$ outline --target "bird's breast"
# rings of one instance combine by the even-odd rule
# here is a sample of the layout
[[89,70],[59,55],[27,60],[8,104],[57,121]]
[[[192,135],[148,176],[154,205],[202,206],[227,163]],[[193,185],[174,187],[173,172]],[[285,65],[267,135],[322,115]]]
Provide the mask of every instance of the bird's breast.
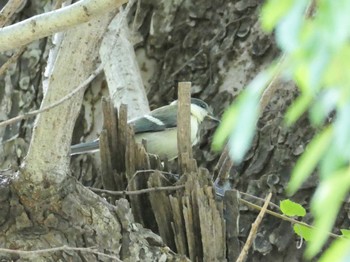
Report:
[[[142,143],[142,140],[146,140],[147,153],[158,155],[162,159],[166,158],[171,160],[175,159],[178,155],[177,138],[177,128],[169,128],[165,130],[157,132],[151,132],[139,133],[135,135],[136,142]],[[199,142],[198,135],[198,130],[199,124],[195,117],[191,117],[191,144],[194,145]]]
[[135,136],[136,142],[142,143],[142,140],[146,140],[147,153],[158,155],[162,159],[166,158],[170,160],[174,159],[178,156],[177,145],[177,128],[170,128],[172,129],[167,129],[163,131],[157,132],[149,132],[137,134]]

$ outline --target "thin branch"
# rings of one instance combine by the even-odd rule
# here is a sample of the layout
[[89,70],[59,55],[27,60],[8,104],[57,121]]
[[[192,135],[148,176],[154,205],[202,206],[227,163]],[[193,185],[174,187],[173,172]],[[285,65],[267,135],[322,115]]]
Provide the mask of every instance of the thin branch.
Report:
[[[284,67],[286,56],[284,53],[280,58],[277,64],[277,69],[274,75],[271,79],[268,85],[265,89],[261,97],[259,102],[260,106],[260,113],[264,112],[264,111],[271,100],[276,91],[279,87],[278,82],[279,77]],[[228,154],[228,146],[226,145],[217,164],[221,163],[222,165],[229,166],[229,165],[233,166],[233,161],[229,158],[227,158]],[[218,175],[216,179],[216,183],[220,184],[224,184],[228,179],[229,173],[220,172],[222,167],[217,165],[216,167],[219,171]],[[308,7],[304,17],[310,17],[315,7],[316,2],[317,1],[313,0]]]
[[137,18],[138,20],[141,9],[141,1],[139,0],[137,0],[137,4],[134,17],[132,25],[132,32],[136,32],[138,29],[137,27],[136,29]]
[[2,9],[0,12],[0,27],[2,27],[6,25],[9,21],[12,16],[22,7],[23,7],[26,2],[25,0],[11,0],[6,3],[6,4]]
[[236,262],[241,262],[245,261],[246,257],[247,257],[249,249],[251,246],[256,236],[258,229],[267,210],[267,208],[272,196],[272,193],[270,192],[267,197],[263,206],[259,214],[253,224],[249,234],[246,242]]
[[[274,75],[269,84],[264,91],[259,102],[260,104],[260,112],[263,112],[268,104],[271,100],[272,97],[278,88],[279,87],[278,82],[279,76],[281,75],[283,68],[284,70],[284,65],[286,61],[286,56],[284,53],[280,58],[277,64],[277,70],[276,70]],[[311,10],[314,8],[315,2],[316,1],[312,0],[309,5],[305,13],[305,17],[309,17],[310,15]]]
[[63,0],[56,0],[55,4],[53,8],[53,10],[56,10],[61,8],[62,6]]
[[[263,201],[265,202],[266,200],[262,198],[246,193],[236,190],[238,191],[240,195],[243,195],[259,201]],[[280,210],[280,207],[274,203],[270,201],[269,204],[271,206],[279,210]]]
[[308,6],[305,12],[305,18],[311,18],[315,11],[317,5],[317,1],[316,0],[312,0]]
[[26,47],[23,47],[21,48],[6,61],[0,68],[0,76],[4,74],[10,65],[18,60],[18,59],[23,53],[26,49]]
[[172,191],[185,188],[185,185],[177,185],[175,186],[156,187],[155,187],[144,189],[137,190],[131,191],[115,191],[100,189],[96,188],[88,187],[89,189],[95,192],[102,193],[106,193],[112,195],[116,195],[120,196],[127,195],[137,195],[151,192],[162,191]]
[[[106,193],[106,194],[122,196],[129,195],[136,195],[141,194],[158,191],[171,191],[181,189],[185,187],[184,185],[176,185],[178,186],[160,187],[155,187],[151,188],[132,191],[126,191],[128,190],[120,191],[113,191],[95,188],[89,187],[89,189],[95,192],[100,193]],[[265,211],[266,213],[283,220],[289,222],[293,224],[298,224],[312,229],[316,228],[304,222],[299,221],[290,217],[288,217],[282,214],[266,209]],[[253,209],[261,211],[264,208],[260,206],[241,198],[239,198],[239,202]],[[157,170],[139,170],[135,172],[134,177],[138,174],[143,173],[155,172]],[[246,193],[239,192],[240,194],[248,196],[258,200],[264,200],[260,198]],[[328,235],[334,238],[338,238],[342,236],[329,232],[328,231]],[[279,206],[269,201],[268,200],[268,205],[271,205],[280,210]],[[167,173],[166,171],[162,173]],[[266,204],[266,200],[265,201]]]
[[261,114],[265,109],[271,100],[272,98],[279,86],[278,84],[279,82],[278,80],[283,68],[284,68],[284,65],[286,57],[285,55],[281,55],[283,56],[279,59],[275,73],[267,87],[265,89],[261,97],[259,102],[260,106],[260,110]]
[[[298,224],[312,229],[316,229],[316,228],[304,222],[299,221],[294,219],[278,213],[267,209],[266,212],[267,213],[273,216],[278,218],[289,222],[293,224]],[[239,201],[243,204],[247,206],[257,210],[261,210],[263,208],[246,200],[239,198]],[[338,238],[342,236],[329,232],[328,231],[328,235],[334,238]]]
[[123,261],[118,258],[118,257],[110,255],[94,250],[93,247],[86,248],[78,247],[71,247],[67,246],[63,245],[65,246],[51,248],[35,250],[30,251],[22,250],[17,250],[2,248],[0,248],[0,252],[14,254],[22,255],[26,256],[35,255],[43,253],[55,252],[60,251],[77,251],[91,253],[108,258],[114,259],[116,261]]
[[[283,55],[279,60],[277,66],[277,68],[274,75],[271,79],[264,91],[261,97],[259,102],[260,106],[260,112],[262,113],[268,105],[279,86],[277,79],[278,80],[285,62],[285,55]],[[228,147],[228,145],[226,145],[221,155],[217,165],[215,169],[219,170],[218,175],[216,179],[216,183],[218,184],[222,184],[223,185],[228,180],[229,172],[228,172],[231,168],[233,165],[233,163],[228,153],[229,152]],[[228,167],[223,169],[222,168],[223,166]],[[220,162],[221,166],[218,166]]]
[[135,36],[130,30],[128,26],[127,15],[132,6],[135,2],[134,0],[130,0],[124,11],[119,13],[115,16],[110,24],[101,44],[100,51],[100,58],[106,65],[104,69],[106,80],[108,84],[109,93],[115,108],[120,108],[122,103],[132,105],[128,107],[128,119],[139,117],[149,112],[149,106],[147,96],[142,79],[140,68],[137,62],[134,47]]
[[27,118],[35,116],[39,114],[47,111],[58,106],[71,98],[88,85],[103,69],[103,65],[101,64],[91,75],[76,88],[71,92],[56,102],[48,106],[41,109],[32,111],[1,122],[0,123],[0,128],[17,122]]
[[149,169],[147,170],[138,170],[133,174],[132,178],[128,181],[128,186],[127,184],[126,190],[128,189],[130,184],[135,178],[138,174],[147,173],[157,172],[161,172],[163,174],[173,175],[171,173],[163,171],[153,169]]
[[233,162],[230,157],[229,154],[228,146],[226,145],[220,157],[216,166],[215,165],[215,170],[217,170],[218,171],[217,176],[215,180],[215,185],[217,185],[220,187],[225,185],[225,184],[228,180],[230,171],[233,165]]
[[71,27],[91,20],[91,18],[116,9],[128,1],[126,0],[106,0],[102,1],[98,0],[82,0],[63,8],[35,16],[10,26],[0,29],[0,51],[10,50],[27,44],[35,40],[54,34],[54,33],[64,31]]
[[[184,185],[176,185],[178,186],[160,187],[155,187],[151,188],[132,191],[126,191],[128,190],[120,191],[113,191],[95,188],[89,187],[88,188],[93,191],[99,193],[106,193],[112,195],[116,195],[120,196],[127,195],[136,195],[141,194],[158,191],[171,191],[181,189],[185,187]],[[282,214],[266,209],[265,211],[266,213],[283,220],[289,222],[293,224],[298,224],[312,229],[316,228],[304,222],[299,221],[290,217],[288,217]],[[251,208],[261,211],[264,208],[241,198],[239,198],[239,202]],[[136,172],[135,171],[135,175],[140,173],[147,172],[153,172],[156,170],[140,170]],[[328,231],[328,235],[334,238],[338,238],[342,236],[329,232]],[[269,201],[267,205],[272,205],[279,209],[277,205]],[[255,197],[251,195],[244,193],[246,196],[253,197],[257,199],[262,200],[261,198]],[[241,195],[243,193],[238,191]],[[265,201],[266,204],[266,200]]]

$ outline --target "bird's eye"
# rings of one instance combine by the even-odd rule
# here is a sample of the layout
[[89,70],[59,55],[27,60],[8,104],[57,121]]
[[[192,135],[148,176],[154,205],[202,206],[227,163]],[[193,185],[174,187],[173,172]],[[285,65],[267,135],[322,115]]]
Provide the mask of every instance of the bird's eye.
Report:
[[199,99],[193,98],[192,97],[191,104],[193,104],[206,110],[207,110],[208,106],[205,102]]
[[207,107],[207,105],[203,103],[201,103],[200,106],[201,107],[204,109],[208,108]]

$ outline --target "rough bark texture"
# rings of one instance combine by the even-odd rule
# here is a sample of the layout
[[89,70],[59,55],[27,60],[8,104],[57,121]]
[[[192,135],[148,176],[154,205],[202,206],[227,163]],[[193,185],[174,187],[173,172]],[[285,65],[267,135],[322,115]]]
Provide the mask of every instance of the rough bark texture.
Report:
[[[153,192],[146,195],[130,197],[130,202],[134,215],[130,211],[127,201],[120,198],[113,207],[71,178],[65,180],[54,188],[50,186],[31,192],[31,184],[27,184],[25,189],[21,189],[18,177],[2,172],[0,178],[0,243],[14,249],[20,249],[25,246],[34,249],[60,245],[83,246],[97,246],[97,250],[110,252],[127,261],[161,259],[165,253],[170,260],[172,253],[164,250],[165,244],[194,261],[197,253],[203,255],[199,260],[211,261],[212,255],[221,260],[235,261],[240,249],[240,243],[244,242],[257,213],[242,205],[238,205],[235,193],[230,192],[225,197],[223,207],[213,201],[212,190],[208,181],[200,183],[190,175],[183,178],[182,183],[186,185],[185,191],[175,193]],[[138,60],[151,108],[166,104],[176,98],[175,81],[192,81],[192,95],[203,99],[212,105],[216,114],[220,115],[250,80],[279,54],[272,37],[261,32],[258,19],[260,1],[203,0],[199,1],[179,0],[145,1],[137,1],[129,18]],[[305,117],[290,129],[284,129],[282,121],[284,111],[298,93],[291,83],[282,83],[260,119],[256,136],[251,149],[242,164],[230,169],[231,187],[264,198],[270,189],[274,194],[272,201],[276,203],[285,197],[283,192],[295,162],[314,133]],[[42,98],[41,79],[46,62],[48,49],[47,40],[40,40],[29,45],[23,55],[0,79],[0,120],[6,119],[39,107]],[[270,216],[266,216],[255,240],[247,261],[301,261],[303,249],[297,249],[295,236],[290,224]],[[99,76],[87,91],[73,137],[73,144],[83,139],[94,140],[102,128],[101,96],[108,93],[103,76]],[[33,118],[0,130],[0,168],[4,170],[11,166],[13,170],[24,160],[32,134]],[[83,184],[99,188],[103,185],[99,155],[86,155],[73,158],[71,165],[72,175]],[[207,167],[211,176],[219,155],[209,152],[212,130],[206,130],[199,146],[193,150],[199,166]],[[42,261],[54,261],[60,258],[67,261],[96,260],[96,255],[69,251],[45,255]],[[142,164],[123,161],[114,169],[132,176],[135,172],[135,166],[144,169],[160,165],[154,160],[139,159]],[[129,189],[168,185],[156,171],[135,182]],[[317,182],[316,177],[312,177],[294,197],[297,202],[307,205]],[[43,11],[43,1],[30,1],[16,17],[16,22]],[[206,250],[199,242],[216,247],[224,245],[222,237],[213,237],[220,233],[224,218],[226,240],[227,250],[225,254],[219,249]],[[348,228],[348,202],[337,220],[338,227]],[[212,231],[213,239],[198,239],[202,234],[194,235],[190,232],[197,232],[206,227]],[[134,216],[136,221],[151,229],[162,237],[165,243],[153,233],[134,222]],[[198,210],[210,210],[201,221],[198,216]],[[116,185],[125,185],[117,190],[125,189],[126,180],[118,179]],[[208,220],[217,222],[215,230],[204,222]],[[8,54],[0,54],[0,65],[8,59]],[[18,256],[1,254],[0,256],[16,260]],[[120,135],[125,150],[126,132]],[[103,174],[110,170],[111,164],[102,167]],[[309,223],[312,218],[308,217],[304,220]],[[101,231],[96,231],[96,226],[101,227]],[[148,210],[151,206],[154,214]],[[173,217],[170,223],[169,213]],[[214,254],[206,253],[215,250]],[[134,150],[134,146],[126,150]],[[50,244],[42,245],[45,241]],[[200,224],[193,223],[193,219]]]
[[[149,261],[180,258],[163,247],[164,245],[160,237],[134,223],[128,203],[122,200],[111,205],[80,184],[76,179],[68,174],[68,155],[73,127],[83,95],[82,91],[73,100],[40,115],[35,123],[29,151],[19,170],[0,174],[1,200],[1,223],[0,228],[1,248],[14,250],[33,251],[31,255],[20,253],[1,251],[4,260],[39,261],[98,261],[121,260],[130,261],[145,260]],[[91,74],[95,66],[100,42],[106,27],[114,14],[109,9],[103,17],[94,17],[87,23],[74,27],[61,35],[62,41],[57,43],[58,53],[51,52],[49,60],[54,64],[48,72],[49,77],[41,106],[44,107],[58,100],[71,91]],[[61,247],[61,251],[50,251],[35,253],[35,251],[53,247]],[[78,251],[70,249],[75,247],[91,249]]]
[[[135,222],[127,201],[122,199],[111,205],[81,185],[73,178],[66,179],[62,184],[55,187],[49,187],[38,190],[29,195],[24,194],[27,190],[21,181],[11,175],[2,174],[1,179],[0,197],[1,213],[1,232],[0,236],[1,246],[16,250],[38,250],[50,247],[60,247],[64,245],[72,247],[90,247],[99,252],[112,255],[124,261],[155,261],[164,256],[171,260],[175,257],[163,248],[164,244],[160,237]],[[110,261],[111,259],[88,252],[74,252],[69,251],[59,251],[27,256],[12,254],[1,254],[1,259],[7,259],[25,261],[79,261]],[[37,185],[27,185],[33,188]]]
[[[183,153],[183,159],[181,165],[182,174],[181,178],[176,184],[176,190],[159,191],[158,188],[171,185],[171,176],[159,161],[154,161],[153,156],[148,156],[143,146],[135,143],[132,129],[125,122],[126,114],[125,107],[121,107],[116,125],[107,127],[102,133],[106,138],[107,143],[101,143],[100,146],[102,151],[101,158],[103,168],[102,181],[127,181],[127,190],[141,190],[146,188],[150,190],[147,195],[130,192],[129,197],[132,211],[136,220],[154,231],[158,232],[168,247],[182,255],[186,255],[193,261],[224,261],[226,256],[226,239],[225,224],[223,214],[223,206],[215,200],[212,183],[207,169],[198,169],[195,161],[189,157],[189,153]],[[119,141],[126,141],[125,147],[118,147],[114,153],[111,141],[113,137],[108,134],[116,133]],[[110,163],[114,160],[116,155],[123,155],[125,163],[116,169]],[[117,190],[120,185],[116,184],[114,189],[111,182],[107,186],[112,190]],[[106,119],[107,109],[104,113]],[[119,164],[123,160],[119,159]]]
[[[248,83],[279,54],[274,42],[273,37],[262,32],[258,19],[260,1],[201,1],[140,1],[135,8],[134,16],[129,18],[133,29],[137,56],[152,109],[176,99],[176,88],[176,81],[191,81],[193,86],[192,95],[210,103],[216,114],[220,115]],[[314,133],[306,118],[299,121],[294,127],[287,129],[283,127],[283,114],[290,103],[297,95],[297,91],[293,84],[282,82],[263,114],[258,125],[258,131],[251,149],[242,164],[231,169],[231,187],[264,198],[270,189],[274,194],[272,201],[278,204],[279,200],[285,198],[284,190],[295,162]],[[297,249],[296,244],[297,239],[293,232],[290,224],[270,216],[266,216],[249,256],[249,261],[301,261],[303,249]],[[232,244],[230,261],[234,261],[235,255],[232,249],[239,250],[237,241],[245,242],[251,225],[257,214],[240,204],[240,215],[238,232],[231,228],[229,233]],[[212,130],[205,128],[205,134],[199,146],[194,149],[194,155],[200,166],[205,166],[212,171],[218,160],[218,155],[210,152]],[[317,183],[315,176],[304,185],[302,190],[294,196],[294,200],[306,206]],[[83,160],[92,156],[83,156],[73,162],[75,168],[79,162],[85,171],[88,162]],[[225,217],[226,221],[235,223],[237,218]],[[186,248],[177,245],[178,251]],[[339,222],[345,226],[345,222],[340,218]],[[310,222],[310,216],[304,220]],[[236,234],[239,238],[232,238]]]

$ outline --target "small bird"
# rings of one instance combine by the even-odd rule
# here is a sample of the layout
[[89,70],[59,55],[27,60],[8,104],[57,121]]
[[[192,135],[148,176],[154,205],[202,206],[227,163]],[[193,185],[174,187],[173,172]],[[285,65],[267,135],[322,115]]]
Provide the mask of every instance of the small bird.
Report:
[[[162,160],[166,158],[170,161],[178,157],[177,139],[177,100],[170,104],[156,109],[152,111],[148,114],[131,120],[128,123],[134,127],[135,137],[136,142],[141,143],[143,139],[147,141],[147,153],[158,155]],[[204,101],[195,98],[191,98],[191,103],[190,108],[191,114],[190,119],[191,123],[191,140],[192,146],[199,142],[199,128],[201,123],[206,119],[207,119],[217,122],[221,121],[214,117],[211,108]],[[91,152],[98,151],[99,147],[99,140],[97,139],[96,141],[78,144],[71,147],[71,155],[81,154]]]

